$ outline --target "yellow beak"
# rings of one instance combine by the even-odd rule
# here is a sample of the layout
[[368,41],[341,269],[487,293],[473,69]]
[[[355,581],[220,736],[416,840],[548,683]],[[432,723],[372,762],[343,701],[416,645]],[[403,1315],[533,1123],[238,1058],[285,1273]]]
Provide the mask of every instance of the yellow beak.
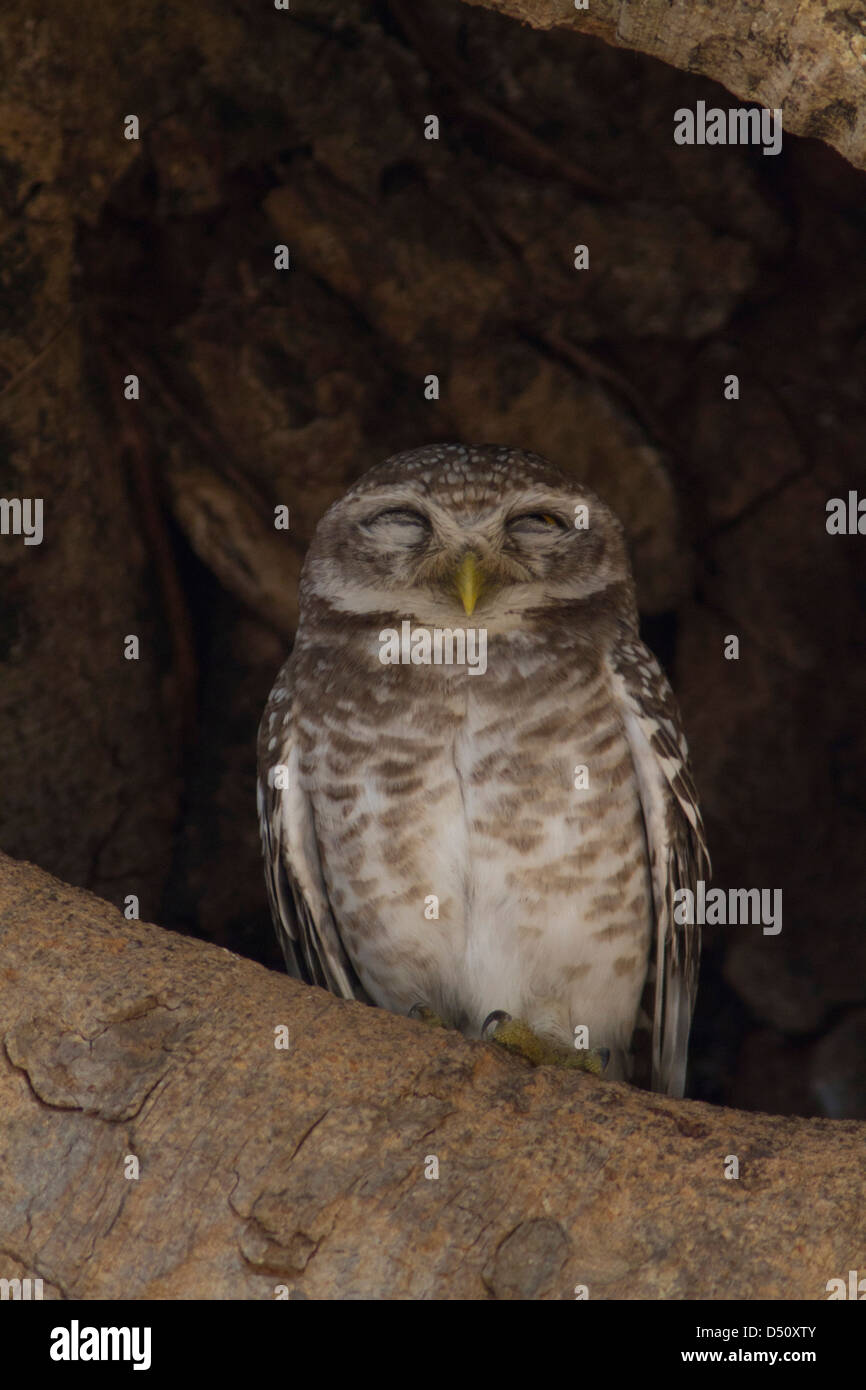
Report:
[[470,551],[465,554],[458,568],[456,575],[456,586],[466,614],[471,615],[475,607],[484,583],[484,573],[474,553]]

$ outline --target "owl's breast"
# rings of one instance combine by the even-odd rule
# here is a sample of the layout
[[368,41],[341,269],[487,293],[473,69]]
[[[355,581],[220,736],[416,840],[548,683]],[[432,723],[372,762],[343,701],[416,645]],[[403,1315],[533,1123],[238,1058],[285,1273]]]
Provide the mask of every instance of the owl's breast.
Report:
[[363,698],[346,688],[327,713],[306,720],[301,764],[313,807],[319,854],[340,935],[366,990],[377,1003],[401,1013],[422,1002],[465,1031],[477,1035],[486,1016],[497,1007],[522,1018],[555,1040],[569,1042],[578,1023],[591,1028],[591,1045],[621,1046],[630,1034],[645,974],[651,912],[643,819],[628,744],[601,663],[564,671],[537,652],[498,662],[495,646],[483,675],[404,666],[373,682]]

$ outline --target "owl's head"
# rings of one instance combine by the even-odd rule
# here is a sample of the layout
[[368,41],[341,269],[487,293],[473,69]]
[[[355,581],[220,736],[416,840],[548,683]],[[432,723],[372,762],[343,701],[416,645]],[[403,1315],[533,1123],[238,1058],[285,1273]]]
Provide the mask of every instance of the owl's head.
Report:
[[420,624],[458,626],[471,615],[474,623],[494,631],[515,627],[570,604],[609,597],[611,607],[629,617],[633,613],[632,584],[622,527],[616,516],[598,497],[538,455],[496,446],[437,445],[399,453],[369,471],[321,519],[306,559],[302,591],[343,612],[410,617]]

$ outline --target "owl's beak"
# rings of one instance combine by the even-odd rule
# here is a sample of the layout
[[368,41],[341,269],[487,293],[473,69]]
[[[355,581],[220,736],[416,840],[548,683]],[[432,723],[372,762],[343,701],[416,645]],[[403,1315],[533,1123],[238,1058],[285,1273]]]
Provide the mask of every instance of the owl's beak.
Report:
[[456,586],[466,614],[471,616],[484,585],[485,575],[482,567],[474,553],[470,551],[464,555],[456,572]]

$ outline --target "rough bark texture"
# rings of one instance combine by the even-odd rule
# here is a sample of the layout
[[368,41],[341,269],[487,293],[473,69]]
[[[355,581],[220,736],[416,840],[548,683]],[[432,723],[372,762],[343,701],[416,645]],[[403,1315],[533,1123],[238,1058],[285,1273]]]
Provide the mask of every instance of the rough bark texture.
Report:
[[707,75],[741,98],[771,108],[783,108],[784,129],[800,135],[818,137],[835,146],[855,166],[866,168],[866,10],[848,0],[675,0],[589,0],[585,9],[576,9],[574,0],[467,0],[471,4],[493,9],[541,29],[568,28],[600,37],[608,43],[649,54],[686,71]]
[[[305,987],[218,948],[121,917],[109,904],[4,856],[0,861],[0,1110],[4,1118],[0,1174],[0,1277],[42,1277],[47,1298],[274,1298],[280,1285],[294,1298],[572,1299],[579,1284],[594,1298],[826,1298],[826,1282],[861,1266],[866,1232],[865,1125],[777,1118],[660,1098],[585,1076],[532,1069],[492,1048]],[[724,1179],[729,1154],[739,1157],[739,1179]],[[288,1028],[289,1050],[275,1049],[275,1028]],[[139,1177],[128,1177],[130,1154],[140,1163]]]

